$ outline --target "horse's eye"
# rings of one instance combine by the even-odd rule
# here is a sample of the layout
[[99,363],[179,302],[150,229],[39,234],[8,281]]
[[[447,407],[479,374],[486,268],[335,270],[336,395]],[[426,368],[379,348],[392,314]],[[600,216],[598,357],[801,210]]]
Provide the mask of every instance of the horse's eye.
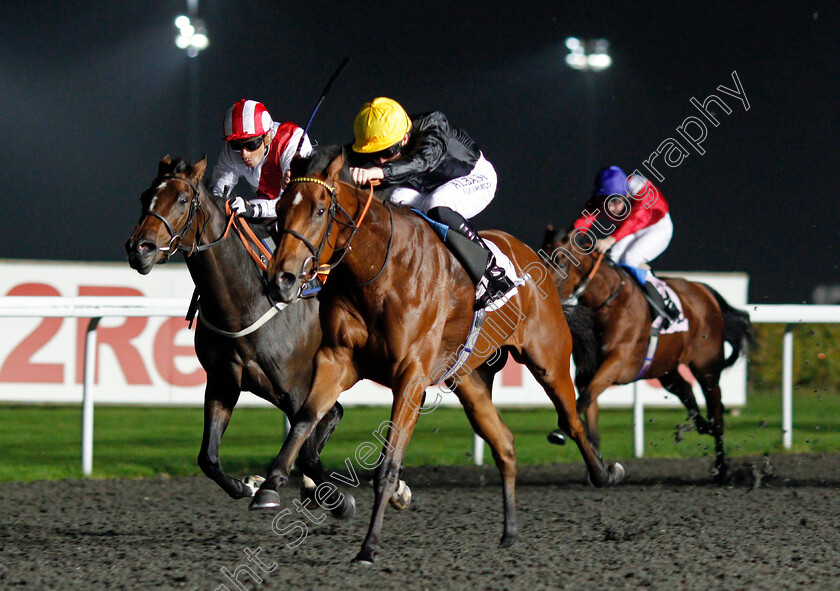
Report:
[[319,207],[317,211],[316,212],[316,217],[320,217],[324,215],[325,211],[326,211],[324,207]]
[[183,195],[179,197],[179,203],[183,205],[185,205],[189,203],[189,198],[185,195]]

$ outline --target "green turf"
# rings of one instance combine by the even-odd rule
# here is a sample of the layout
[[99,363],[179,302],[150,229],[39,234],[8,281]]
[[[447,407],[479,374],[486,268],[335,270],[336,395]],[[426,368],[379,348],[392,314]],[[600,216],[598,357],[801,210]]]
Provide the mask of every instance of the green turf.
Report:
[[[197,408],[117,407],[101,405],[95,408],[94,477],[147,477],[160,474],[187,475],[200,474],[195,461],[201,438],[203,410]],[[81,410],[79,406],[0,405],[0,480],[15,481],[80,477]],[[237,409],[222,444],[221,457],[226,470],[235,474],[263,472],[281,446],[283,434],[283,414],[273,409]],[[419,421],[407,453],[406,465],[472,464],[473,437],[470,427],[461,408],[439,408]],[[748,406],[726,415],[726,449],[730,456],[783,452],[781,436],[781,400],[778,392],[750,393]],[[794,428],[792,452],[815,453],[840,450],[840,402],[834,389],[798,389],[794,392]],[[556,415],[549,409],[502,409],[502,418],[514,433],[520,465],[582,461],[574,444],[561,447],[546,444],[545,436],[555,425]],[[689,432],[676,444],[675,427],[686,420],[684,410],[645,410],[645,457],[697,457],[711,454],[711,438]],[[390,415],[386,407],[356,407],[347,409],[344,418],[325,449],[323,459],[328,468],[340,468],[361,442],[377,442],[371,433]],[[632,411],[608,409],[601,413],[602,453],[607,460],[633,457]],[[485,445],[485,463],[493,462],[489,450]]]

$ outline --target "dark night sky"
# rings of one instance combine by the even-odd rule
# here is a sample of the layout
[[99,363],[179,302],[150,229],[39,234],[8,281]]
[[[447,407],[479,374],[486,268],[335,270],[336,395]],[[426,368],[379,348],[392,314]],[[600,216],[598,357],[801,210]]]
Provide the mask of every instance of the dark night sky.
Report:
[[[212,45],[193,61],[174,45],[174,17],[186,11],[185,1],[86,2],[9,2],[0,21],[0,117],[5,145],[0,154],[3,179],[0,224],[0,258],[102,261],[124,261],[123,245],[139,215],[138,197],[154,177],[158,160],[167,153],[195,160],[206,152],[212,167],[221,144],[221,118],[230,104],[243,97],[263,101],[275,119],[305,123],[329,76],[346,55],[354,59],[321,107],[309,134],[323,145],[351,140],[353,116],[363,102],[378,94],[398,99],[410,113],[440,109],[475,138],[500,174],[496,199],[475,221],[478,228],[502,228],[536,247],[547,223],[567,226],[585,201],[597,168],[615,163],[630,171],[637,167],[695,111],[688,100],[718,93],[732,109],[717,128],[709,127],[704,156],[693,152],[676,168],[660,167],[666,181],[658,184],[670,204],[676,231],[670,247],[654,264],[655,270],[746,271],[751,277],[750,300],[761,304],[807,301],[815,283],[838,283],[838,134],[840,23],[834,3],[630,3],[615,5],[605,3],[436,1],[393,3],[200,0],[199,14],[206,22]],[[571,71],[563,62],[568,35],[608,38],[615,65],[601,74]],[[737,71],[751,108],[715,90],[720,84],[733,88],[732,71]],[[189,96],[198,101],[197,142],[190,153]]]

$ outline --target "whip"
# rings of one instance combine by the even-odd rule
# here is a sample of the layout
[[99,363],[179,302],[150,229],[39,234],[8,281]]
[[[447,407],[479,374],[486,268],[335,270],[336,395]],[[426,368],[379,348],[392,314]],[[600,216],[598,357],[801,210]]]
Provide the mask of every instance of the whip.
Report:
[[299,157],[303,142],[307,134],[313,120],[319,108],[323,102],[332,85],[335,81],[343,72],[351,60],[351,59],[348,55],[340,64],[324,88],[320,97],[310,116],[300,140],[295,153],[295,157]]

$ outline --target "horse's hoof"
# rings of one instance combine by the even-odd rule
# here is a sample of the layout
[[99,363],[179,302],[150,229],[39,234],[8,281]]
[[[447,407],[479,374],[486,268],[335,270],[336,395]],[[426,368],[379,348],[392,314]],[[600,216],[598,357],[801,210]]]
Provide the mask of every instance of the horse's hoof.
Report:
[[253,497],[259,489],[261,485],[266,479],[262,477],[257,475],[249,475],[242,479],[241,481],[244,487],[245,497]]
[[508,548],[513,547],[518,545],[519,540],[517,534],[504,534],[501,539],[499,545],[500,548]]
[[274,508],[280,506],[280,497],[277,491],[268,489],[264,489],[260,488],[256,493],[249,507],[250,510],[267,509]]
[[400,480],[396,491],[392,495],[389,500],[389,504],[395,509],[401,511],[407,508],[411,501],[412,497],[411,490],[405,481]]
[[609,485],[615,485],[620,483],[625,479],[626,472],[623,466],[619,462],[615,462],[614,464],[609,467],[610,476],[609,477]]
[[374,564],[374,560],[375,556],[378,552],[378,550],[370,549],[363,547],[353,560],[351,562],[355,564],[358,564],[366,566],[370,566]]
[[552,444],[559,445],[565,445],[567,440],[565,434],[559,430],[554,430],[547,435],[547,441]]
[[300,494],[300,500],[305,504],[307,500],[311,502],[309,506],[316,506],[315,491],[317,487],[315,481],[305,475],[302,475]]
[[617,485],[623,481],[626,473],[624,468],[618,461],[613,464],[607,466],[605,473],[597,481],[592,479],[592,475],[587,470],[587,483],[591,486],[601,488],[601,487]]
[[335,518],[341,520],[347,520],[353,518],[356,512],[356,504],[353,496],[345,493],[345,501],[342,505],[335,509],[332,513]]

